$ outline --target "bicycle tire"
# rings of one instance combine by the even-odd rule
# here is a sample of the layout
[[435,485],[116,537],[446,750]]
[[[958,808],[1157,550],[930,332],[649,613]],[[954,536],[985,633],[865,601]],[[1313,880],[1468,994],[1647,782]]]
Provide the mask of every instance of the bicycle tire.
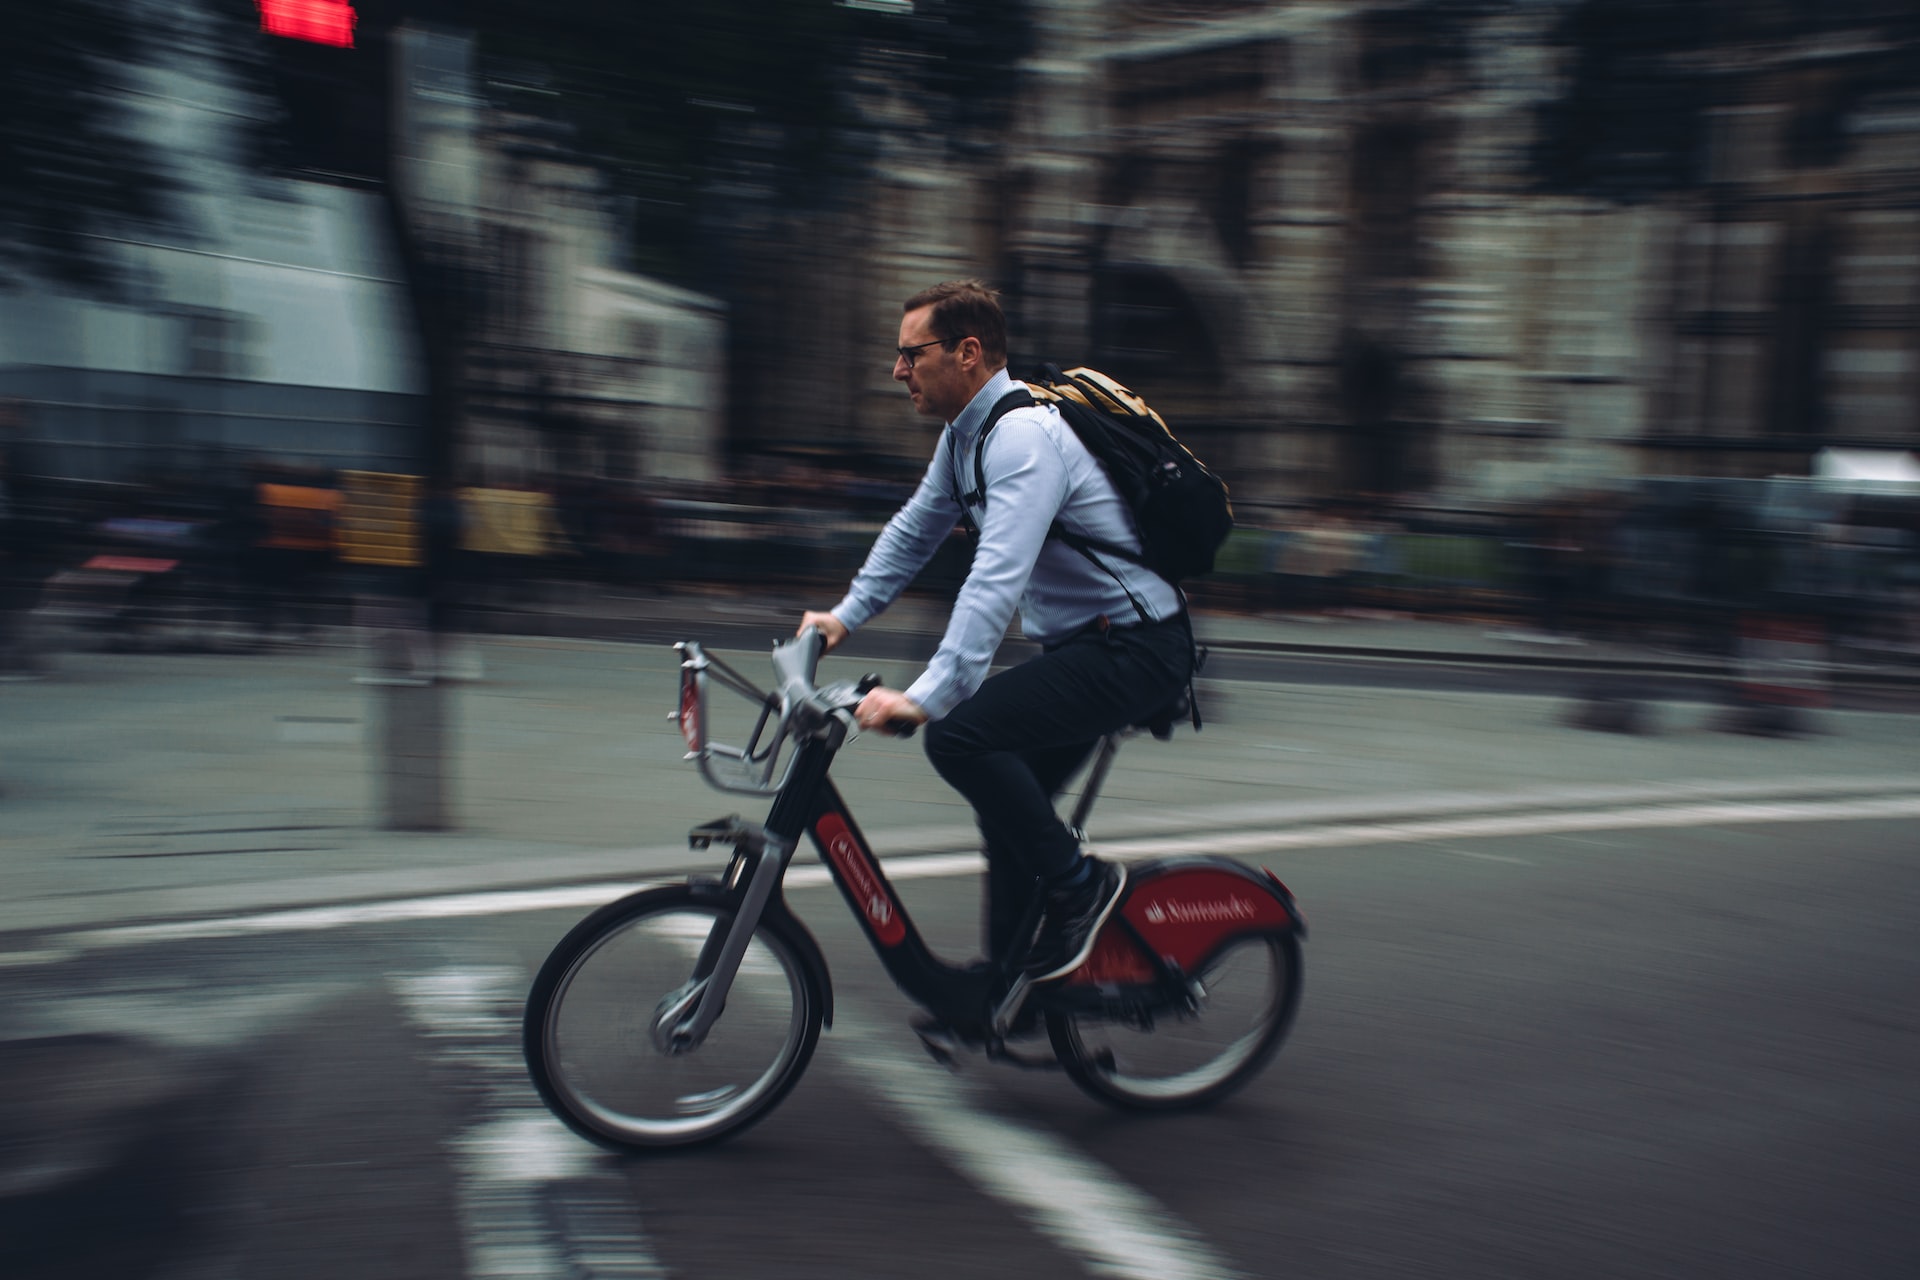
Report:
[[[1303,980],[1299,938],[1289,931],[1248,934],[1229,942],[1196,977],[1210,990],[1206,1006],[1196,1014],[1163,1014],[1150,1029],[1130,1028],[1096,1015],[1077,1012],[1048,1011],[1048,1034],[1059,1062],[1073,1082],[1089,1095],[1120,1109],[1154,1111],[1194,1109],[1215,1103],[1242,1087],[1268,1063],[1286,1036],[1298,1005]],[[1191,1034],[1174,1036],[1179,1029],[1216,1025],[1223,1020],[1243,1024],[1220,1053],[1207,1054],[1178,1070],[1157,1071],[1159,1061],[1176,1062],[1186,1056],[1180,1050],[1197,1042]],[[1255,994],[1248,1017],[1235,1018],[1229,1005],[1243,1001],[1235,986],[1248,956],[1265,972],[1264,992]]]
[[532,1081],[546,1106],[576,1133],[611,1150],[637,1152],[704,1145],[735,1134],[767,1115],[797,1083],[818,1044],[826,998],[825,977],[809,960],[810,950],[772,916],[762,918],[728,996],[726,1008],[699,1049],[671,1056],[655,1046],[650,1027],[660,999],[686,982],[702,942],[716,921],[733,917],[732,903],[685,885],[641,890],[600,909],[572,929],[551,952],[530,989],[523,1021],[523,1049]]

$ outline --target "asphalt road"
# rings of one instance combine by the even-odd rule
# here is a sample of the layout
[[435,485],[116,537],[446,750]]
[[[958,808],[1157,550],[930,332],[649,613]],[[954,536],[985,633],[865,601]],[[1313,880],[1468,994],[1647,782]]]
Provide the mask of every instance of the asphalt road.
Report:
[[[87,1035],[109,1078],[118,1035],[144,1046],[150,1097],[127,1097],[120,1131],[66,1133],[64,1143],[144,1141],[136,1172],[53,1215],[15,1215],[6,1234],[9,1276],[286,1280],[484,1275],[885,1278],[1091,1274],[1216,1276],[1907,1277],[1920,1266],[1915,1222],[1920,960],[1910,941],[1920,894],[1920,830],[1910,818],[1787,821],[1756,806],[1744,823],[1698,813],[1639,828],[1617,817],[1645,807],[1593,804],[1539,831],[1309,844],[1261,856],[1296,890],[1312,921],[1305,1004],[1287,1048],[1242,1096],[1199,1116],[1140,1118],[1108,1112],[1055,1075],[976,1065],[953,1077],[921,1059],[904,1024],[909,1011],[870,958],[830,887],[792,892],[831,957],[841,1015],[808,1076],[778,1113],[731,1144],[665,1158],[621,1161],[580,1144],[541,1113],[517,1063],[517,1004],[541,955],[585,907],[533,912],[511,896],[449,918],[426,899],[382,922],[261,920],[239,937],[181,925],[169,939],[113,928],[73,937],[66,958],[12,968],[5,1033]],[[957,954],[971,939],[976,891],[965,876],[902,878],[902,895],[936,945]],[[1052,1178],[1039,1197],[992,1173],[1044,1160]]]
[[[1095,816],[1094,835],[1113,857],[1224,850],[1274,867],[1311,918],[1305,1003],[1288,1047],[1248,1091],[1211,1113],[1146,1119],[1109,1113],[1058,1076],[979,1064],[954,1077],[925,1061],[905,1025],[911,1011],[866,952],[834,891],[803,883],[790,894],[831,958],[839,1015],[808,1077],[774,1117],[715,1150],[623,1163],[580,1143],[540,1110],[518,1057],[517,1017],[532,971],[573,920],[639,877],[684,874],[688,826],[756,803],[699,786],[667,719],[677,676],[667,651],[556,638],[489,643],[486,683],[453,689],[460,833],[401,837],[369,825],[376,691],[352,684],[353,652],[75,657],[58,682],[10,687],[0,734],[0,975],[0,1276],[179,1280],[530,1275],[639,1277],[1154,1276],[1914,1275],[1916,969],[1920,745],[1906,716],[1829,711],[1812,737],[1776,740],[1719,732],[1708,704],[1667,701],[1644,737],[1572,729],[1567,698],[1369,682],[1212,682],[1204,734],[1128,745]],[[862,739],[842,755],[835,774],[931,941],[956,958],[972,947],[977,889],[938,857],[971,845],[970,822],[913,745]]]

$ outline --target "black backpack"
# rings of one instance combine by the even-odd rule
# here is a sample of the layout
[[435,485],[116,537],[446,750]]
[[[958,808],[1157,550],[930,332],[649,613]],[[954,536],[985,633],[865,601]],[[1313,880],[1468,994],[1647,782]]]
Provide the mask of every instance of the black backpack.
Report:
[[1104,470],[1133,516],[1143,551],[1138,553],[1068,531],[1056,521],[1048,533],[1092,558],[1095,551],[1141,564],[1177,588],[1181,581],[1211,572],[1217,552],[1234,524],[1227,486],[1174,437],[1162,418],[1135,393],[1106,375],[1082,366],[1066,371],[1048,363],[1038,376],[1024,379],[1032,390],[1016,389],[992,406],[974,451],[975,489],[966,500],[983,501],[985,486],[983,454],[986,435],[1007,412],[1037,403],[1052,403]]

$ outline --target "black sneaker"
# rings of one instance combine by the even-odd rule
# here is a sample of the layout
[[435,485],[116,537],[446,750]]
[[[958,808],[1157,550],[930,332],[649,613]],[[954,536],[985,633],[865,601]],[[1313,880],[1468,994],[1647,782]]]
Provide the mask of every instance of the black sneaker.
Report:
[[1122,895],[1128,877],[1124,865],[1092,859],[1095,865],[1092,875],[1081,885],[1050,895],[1041,929],[1025,969],[1031,981],[1038,983],[1053,980],[1070,973],[1086,960],[1098,934]]

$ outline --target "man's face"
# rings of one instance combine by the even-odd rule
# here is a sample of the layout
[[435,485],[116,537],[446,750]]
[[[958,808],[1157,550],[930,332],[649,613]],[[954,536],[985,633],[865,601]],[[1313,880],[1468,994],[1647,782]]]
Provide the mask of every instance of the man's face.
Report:
[[976,389],[971,386],[962,360],[969,348],[957,341],[952,352],[939,343],[930,324],[932,309],[930,305],[903,315],[898,342],[899,347],[919,347],[910,368],[906,357],[897,355],[893,373],[895,380],[905,383],[916,412],[949,422],[965,408]]

